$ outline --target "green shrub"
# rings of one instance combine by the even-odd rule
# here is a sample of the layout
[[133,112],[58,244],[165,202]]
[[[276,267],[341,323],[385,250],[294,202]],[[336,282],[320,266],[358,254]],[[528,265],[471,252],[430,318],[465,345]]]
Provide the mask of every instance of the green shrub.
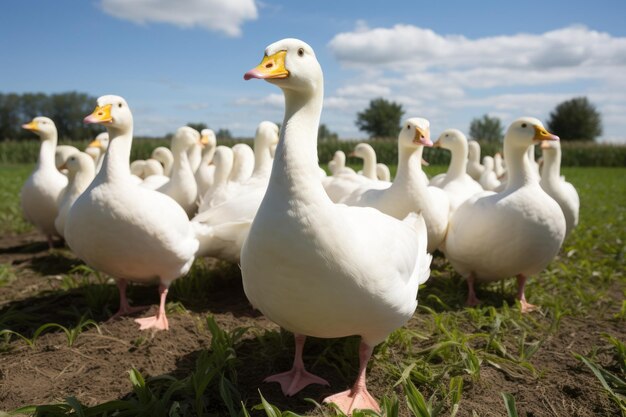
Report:
[[[562,166],[606,166],[621,167],[626,166],[626,146],[583,142],[562,142],[563,155],[562,160]],[[0,163],[32,163],[37,160],[40,142],[36,140],[0,141]],[[348,155],[360,141],[354,140],[329,140],[318,143],[319,162],[324,164],[331,160],[335,150],[342,150]],[[152,150],[159,146],[169,146],[170,140],[162,138],[139,138],[134,139],[131,154],[131,160],[149,158]],[[378,139],[366,141],[376,149],[378,161],[393,165],[397,165],[397,141]],[[432,165],[448,165],[450,158],[450,152],[441,149],[425,148],[423,156]],[[497,152],[503,152],[500,144],[481,142],[481,156],[493,155]],[[231,146],[236,143],[245,142],[252,146],[252,139],[238,138],[240,139],[218,140],[219,145]],[[73,142],[61,141],[60,144],[75,146],[79,149],[84,149],[88,141],[77,141]],[[359,164],[363,162],[356,158],[348,158],[347,164]],[[536,157],[540,157],[541,153],[540,149],[536,146]]]

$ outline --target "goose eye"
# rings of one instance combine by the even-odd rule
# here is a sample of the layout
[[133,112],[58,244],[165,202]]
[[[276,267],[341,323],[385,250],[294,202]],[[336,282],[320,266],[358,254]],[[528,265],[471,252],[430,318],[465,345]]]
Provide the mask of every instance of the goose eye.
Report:
[[526,123],[522,123],[521,127],[524,128],[528,127],[527,126],[527,124]]
[[298,54],[301,58],[304,54],[304,50],[303,48],[299,48],[297,54],[298,52]]
[[407,125],[407,129],[410,129],[410,125]]
[[118,107],[121,108],[123,106],[122,103],[118,103]]
[[446,134],[445,137],[449,137],[449,134]]

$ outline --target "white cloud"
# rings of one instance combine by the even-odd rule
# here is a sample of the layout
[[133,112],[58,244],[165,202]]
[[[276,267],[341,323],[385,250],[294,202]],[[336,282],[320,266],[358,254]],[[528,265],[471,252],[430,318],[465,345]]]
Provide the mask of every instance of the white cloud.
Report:
[[399,24],[389,28],[369,28],[365,21],[357,21],[354,31],[337,34],[327,45],[342,67],[350,70],[350,78],[325,101],[326,106],[338,109],[345,114],[361,111],[373,97],[383,97],[403,104],[407,116],[422,116],[431,118],[432,123],[442,124],[436,128],[456,127],[464,130],[468,128],[470,120],[485,113],[500,115],[506,124],[521,115],[533,115],[543,120],[547,119],[550,111],[560,102],[578,96],[588,96],[604,116],[605,138],[626,142],[626,121],[621,121],[620,112],[626,105],[626,83],[623,76],[626,71],[626,38],[592,30],[582,26],[571,26],[539,34],[524,33],[471,39],[461,35],[442,35],[426,28]]
[[245,21],[258,19],[257,7],[254,0],[116,0],[101,0],[100,6],[104,12],[118,18],[131,21],[138,24],[145,24],[150,22],[167,23],[185,28],[200,27],[212,31],[220,32],[228,36],[235,37],[242,35],[241,26]]
[[376,65],[387,69],[446,68],[458,68],[469,66],[533,69],[542,69],[560,67],[575,67],[617,65],[626,65],[626,38],[615,38],[606,33],[593,31],[583,26],[573,26],[556,30],[542,34],[521,34],[482,38],[473,40],[460,35],[439,35],[431,30],[409,25],[396,25],[391,28],[364,29],[363,23],[359,23],[355,31],[336,35],[329,43],[329,47],[339,61],[348,66],[355,67]]

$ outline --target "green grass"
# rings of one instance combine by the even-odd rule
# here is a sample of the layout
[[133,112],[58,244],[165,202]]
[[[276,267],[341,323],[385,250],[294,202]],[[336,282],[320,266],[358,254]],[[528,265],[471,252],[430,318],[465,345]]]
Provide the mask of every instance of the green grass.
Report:
[[32,230],[32,226],[23,219],[19,202],[19,193],[21,188],[33,169],[33,165],[15,164],[6,165],[0,164],[0,233],[21,233]]
[[[576,186],[581,198],[580,224],[567,239],[558,257],[541,273],[531,279],[527,292],[530,302],[542,306],[538,313],[522,315],[513,301],[514,279],[479,287],[479,294],[484,303],[477,308],[464,308],[465,284],[441,258],[436,259],[431,278],[420,290],[418,311],[408,325],[395,331],[375,351],[368,372],[376,375],[384,389],[376,394],[381,402],[382,415],[453,416],[463,410],[462,415],[473,415],[463,407],[463,398],[471,387],[481,383],[486,367],[497,369],[513,380],[542,378],[542,371],[533,365],[533,358],[558,331],[562,320],[569,317],[596,317],[626,325],[626,281],[624,275],[624,243],[626,239],[626,191],[624,184],[626,168],[564,168],[563,175]],[[242,416],[254,415],[297,416],[294,412],[280,409],[268,401],[261,386],[258,396],[247,396],[240,387],[242,367],[251,360],[273,363],[283,357],[285,349],[290,350],[293,343],[289,334],[252,327],[224,331],[212,317],[201,316],[199,325],[211,335],[211,348],[201,352],[192,373],[183,377],[142,375],[136,368],[128,370],[133,391],[128,397],[89,407],[70,397],[57,404],[26,407],[17,411],[29,414],[53,416],[80,415],[152,415],[175,416],[198,415]],[[77,291],[82,304],[62,310],[58,322],[42,323],[40,317],[51,305],[45,304],[19,310],[4,310],[0,318],[0,350],[8,353],[19,344],[35,345],[42,332],[63,332],[70,346],[86,331],[98,330],[96,321],[110,313],[116,301],[115,288],[96,272],[84,267],[62,276],[60,288],[51,291],[51,297],[62,297],[64,292]],[[597,386],[619,409],[624,410],[624,375],[626,371],[626,347],[617,337],[606,335],[606,344],[590,352],[572,352],[583,368],[590,370],[597,379]],[[168,311],[173,314],[207,304],[206,294],[222,279],[237,279],[238,267],[224,264],[212,268],[199,259],[188,275],[173,284]],[[18,233],[31,229],[20,218],[17,192],[30,170],[30,166],[0,165],[0,185],[2,214],[0,229],[3,233]],[[314,373],[317,366],[330,366],[349,383],[356,373],[357,338],[336,340],[312,340],[306,344],[322,353],[306,362]],[[518,415],[514,396],[503,392],[499,415]],[[342,415],[336,410],[311,402],[310,414],[329,416]],[[0,272],[0,284],[11,282],[20,273],[4,265]],[[446,167],[432,166],[424,169],[431,175],[444,171]],[[610,354],[613,362],[599,361],[597,352]],[[352,415],[375,416],[371,411]],[[243,346],[255,346],[252,352]],[[141,337],[132,343],[142,344]]]

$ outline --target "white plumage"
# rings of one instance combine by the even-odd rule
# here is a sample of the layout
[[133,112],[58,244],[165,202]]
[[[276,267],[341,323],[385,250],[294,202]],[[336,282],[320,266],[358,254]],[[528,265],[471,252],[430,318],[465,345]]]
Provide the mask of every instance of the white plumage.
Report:
[[167,289],[172,281],[185,274],[191,267],[198,244],[186,214],[179,204],[167,195],[138,186],[131,179],[129,160],[132,139],[133,121],[131,111],[123,98],[109,95],[98,98],[98,106],[91,115],[85,118],[85,122],[103,124],[110,133],[110,142],[102,168],[86,191],[79,197],[69,211],[65,229],[67,243],[77,256],[97,270],[107,273],[117,280],[120,291],[120,309],[116,315],[126,314],[135,310],[129,306],[125,296],[126,280],[144,283],[159,282],[161,298],[158,315],[138,320],[142,328],[168,329],[168,323],[165,314],[165,300]]
[[531,309],[524,296],[524,287],[527,277],[544,269],[558,252],[565,234],[565,220],[557,203],[543,191],[532,171],[527,154],[527,149],[534,141],[559,140],[556,136],[547,133],[539,120],[527,117],[516,120],[508,129],[504,141],[505,157],[508,170],[508,181],[505,191],[498,193],[486,192],[472,197],[459,207],[450,220],[445,252],[446,256],[457,272],[467,279],[469,289],[468,304],[473,305],[478,302],[473,289],[473,282],[486,282],[503,279],[514,275],[518,276],[518,298],[522,304],[523,311]]
[[53,121],[46,117],[35,117],[31,122],[22,126],[25,129],[32,131],[39,136],[41,142],[37,165],[22,187],[20,194],[20,201],[23,214],[26,220],[33,224],[40,232],[46,236],[50,248],[53,247],[52,237],[58,235],[54,223],[58,213],[59,199],[69,180],[55,166],[55,150],[57,143],[57,130]]
[[[350,413],[354,407],[379,409],[365,387],[365,368],[374,346],[411,317],[416,307],[417,288],[429,275],[430,256],[426,252],[426,230],[422,217],[413,214],[404,221],[397,220],[374,209],[333,204],[320,184],[317,157],[317,133],[323,98],[323,78],[321,69],[310,46],[299,40],[286,39],[268,46],[263,63],[246,74],[246,78],[264,78],[282,88],[286,102],[285,117],[268,188],[242,250],[241,263],[244,290],[251,303],[269,318],[297,335],[309,335],[319,337],[340,337],[358,334],[362,336],[359,377],[351,390],[331,396],[325,400],[337,403],[344,412]],[[306,372],[297,356],[293,370],[267,379],[281,383],[284,393],[291,395],[310,383],[325,383],[322,379]],[[296,337],[297,345],[302,347],[303,337]]]

